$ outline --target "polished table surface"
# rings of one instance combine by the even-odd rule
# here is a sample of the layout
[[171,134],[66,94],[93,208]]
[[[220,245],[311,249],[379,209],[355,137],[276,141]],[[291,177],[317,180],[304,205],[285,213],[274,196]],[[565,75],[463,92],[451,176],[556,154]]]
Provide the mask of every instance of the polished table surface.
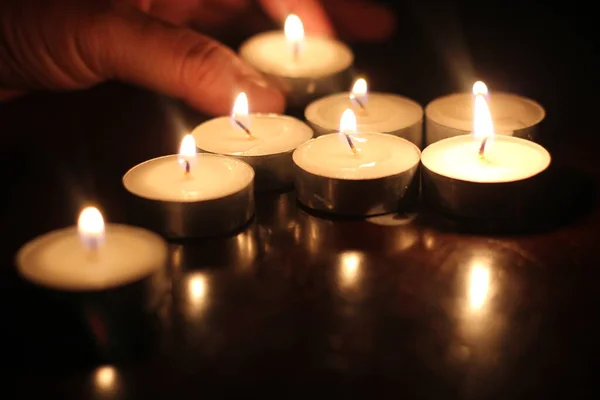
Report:
[[[355,220],[328,218],[314,214],[296,204],[293,192],[257,195],[257,215],[246,228],[227,237],[170,243],[170,292],[160,311],[160,324],[148,350],[135,357],[110,364],[93,359],[81,360],[67,351],[56,356],[47,333],[56,322],[51,314],[31,312],[39,301],[16,275],[12,259],[20,245],[43,232],[73,224],[82,202],[97,201],[109,222],[126,222],[125,195],[120,178],[132,166],[151,157],[175,152],[182,133],[204,118],[171,99],[119,84],[107,84],[81,93],[35,94],[1,106],[2,236],[0,277],[2,369],[9,398],[211,398],[250,393],[289,399],[329,393],[344,396],[430,398],[540,398],[558,394],[572,396],[596,386],[592,380],[597,353],[600,205],[594,192],[600,178],[593,125],[578,116],[578,107],[563,99],[570,94],[553,77],[559,67],[537,68],[546,62],[534,57],[507,64],[512,77],[494,75],[496,59],[483,61],[480,70],[498,88],[506,77],[506,88],[539,99],[549,110],[540,141],[551,151],[556,174],[554,190],[540,207],[545,219],[528,231],[498,230],[456,223],[422,206],[401,214]],[[425,66],[421,78],[418,67],[401,60],[421,54],[419,62],[429,66],[425,55],[409,47],[407,55],[392,54],[393,45],[357,46],[357,66],[371,77],[375,88],[403,93],[423,103],[461,86],[455,82],[444,86],[449,68]],[[401,80],[400,75],[420,77]]]

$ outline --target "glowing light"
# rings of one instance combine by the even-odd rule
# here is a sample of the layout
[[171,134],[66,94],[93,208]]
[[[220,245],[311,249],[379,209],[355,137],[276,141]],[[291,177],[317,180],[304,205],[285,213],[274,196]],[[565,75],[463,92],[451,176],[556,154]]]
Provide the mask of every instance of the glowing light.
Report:
[[341,260],[340,280],[343,286],[347,287],[352,286],[357,283],[360,275],[360,265],[362,260],[362,256],[359,252],[353,251],[348,251],[340,254]]
[[476,81],[478,82],[475,82],[472,89],[473,93],[473,95],[484,95],[484,96],[488,94],[488,89],[485,83],[481,81]]
[[474,136],[479,139],[490,138],[494,135],[494,129],[491,115],[485,96],[488,93],[487,88],[483,82],[478,81],[473,86],[473,93],[475,94],[474,107],[473,132]]
[[490,282],[490,273],[489,268],[476,263],[471,270],[469,278],[469,299],[472,310],[479,310],[485,303],[488,297]]
[[205,297],[206,293],[206,279],[202,274],[198,274],[191,277],[188,282],[188,289],[189,297],[193,303],[202,303]]
[[357,129],[357,123],[355,113],[350,109],[346,109],[343,113],[340,120],[340,125],[339,129],[340,133],[347,134],[355,134]]
[[302,22],[298,16],[294,14],[290,14],[286,19],[284,26],[284,30],[285,36],[288,41],[292,43],[298,43],[302,41],[304,37],[304,30]]
[[105,225],[101,212],[95,207],[85,207],[80,213],[78,220],[78,231],[80,239],[85,246],[93,250],[103,243],[105,236]]
[[250,131],[250,127],[249,104],[247,96],[244,92],[240,92],[237,96],[232,109],[231,116],[230,120],[233,127],[239,129],[243,130],[248,136],[252,136]]
[[179,155],[178,159],[179,163],[185,171],[187,173],[189,173],[196,160],[196,146],[194,138],[191,134],[186,134],[182,140],[179,151]]
[[101,391],[110,391],[114,388],[116,381],[117,373],[114,367],[110,366],[104,366],[99,368],[95,371],[94,380],[95,386]]
[[368,98],[368,94],[367,83],[365,79],[359,78],[354,84],[352,89],[350,93],[350,99],[358,104],[362,108],[366,107]]

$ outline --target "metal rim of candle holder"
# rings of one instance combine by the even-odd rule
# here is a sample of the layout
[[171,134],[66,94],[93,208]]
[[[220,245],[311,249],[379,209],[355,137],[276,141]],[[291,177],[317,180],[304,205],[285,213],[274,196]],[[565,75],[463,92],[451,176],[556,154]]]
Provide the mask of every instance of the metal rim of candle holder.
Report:
[[[471,130],[464,130],[448,125],[440,123],[431,117],[431,107],[438,101],[443,98],[452,96],[457,94],[440,97],[433,100],[427,104],[424,110],[425,120],[425,129],[423,142],[425,147],[438,141],[451,137],[470,134]],[[505,92],[493,92],[496,94],[516,96],[532,104],[541,111],[540,117],[523,127],[509,132],[495,132],[498,134],[513,136],[533,141],[537,141],[540,126],[543,122],[546,116],[546,112],[544,107],[533,99]]]
[[[406,206],[412,205],[419,197],[419,175],[420,161],[412,167],[399,173],[379,178],[357,180],[333,178],[314,174],[305,170],[294,162],[295,174],[295,185],[297,200],[305,206],[311,209],[330,214],[351,217],[364,217],[396,212]],[[418,147],[411,143],[417,153],[420,159],[420,151]]]
[[[344,47],[350,55],[350,59],[349,64],[337,71],[324,75],[313,77],[298,77],[278,75],[268,71],[265,71],[258,66],[254,65],[246,56],[244,50],[248,42],[255,38],[251,38],[240,45],[238,53],[240,57],[252,65],[263,74],[265,78],[281,89],[286,95],[288,107],[295,108],[303,108],[310,102],[326,95],[346,90],[350,87],[352,79],[354,75],[353,70],[354,54],[349,46],[341,42],[336,41],[339,45]],[[266,32],[263,34],[272,34],[272,32]]]
[[[129,194],[129,210],[128,215],[132,223],[154,231],[170,239],[177,239],[211,237],[225,235],[235,231],[247,224],[253,216],[255,211],[254,202],[254,175],[247,185],[238,191],[223,197],[201,201],[187,202],[163,201],[145,198],[137,195],[127,189],[126,180],[127,175],[138,166],[134,166],[123,177],[123,184]],[[230,158],[222,155],[214,155],[219,157]],[[253,176],[254,170],[248,165],[252,170]],[[172,156],[164,156],[160,158]]]
[[539,173],[529,178],[509,182],[487,183],[472,182],[451,178],[437,173],[427,168],[426,164],[422,164],[422,176],[421,180],[422,190],[422,196],[424,203],[448,216],[462,220],[513,221],[519,220],[526,223],[539,217],[538,207],[548,194],[550,180],[549,175],[550,166]]
[[[197,146],[197,150],[201,153],[221,155],[241,160],[251,166],[255,173],[254,184],[256,192],[271,191],[278,191],[292,188],[294,180],[292,155],[295,150],[295,148],[282,152],[272,154],[260,155],[245,155],[223,154],[217,153],[203,149]],[[293,117],[285,115],[276,115],[279,117],[291,118],[304,125],[311,130],[312,135],[307,141],[314,137],[314,131],[310,125]],[[252,113],[252,115],[259,116],[268,116],[268,113]]]

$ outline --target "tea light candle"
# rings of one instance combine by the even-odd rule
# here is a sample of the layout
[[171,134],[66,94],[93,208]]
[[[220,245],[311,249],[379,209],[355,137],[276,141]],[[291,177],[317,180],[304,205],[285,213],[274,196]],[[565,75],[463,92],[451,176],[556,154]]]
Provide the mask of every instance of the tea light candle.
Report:
[[161,237],[144,229],[120,224],[105,224],[102,216],[97,208],[87,207],[80,213],[77,227],[71,227],[50,232],[35,239],[23,246],[17,254],[16,261],[20,275],[35,284],[56,290],[71,291],[97,291],[111,289],[142,280],[166,265],[167,256],[167,245]]
[[44,323],[44,318],[33,318],[30,329],[43,331],[42,344],[48,341],[49,351],[60,357],[77,357],[119,361],[143,350],[147,342],[139,338],[151,338],[156,324],[157,313],[164,301],[169,285],[166,265],[168,258],[167,243],[158,235],[141,228],[119,224],[106,223],[96,207],[87,207],[81,211],[76,227],[63,228],[42,235],[25,244],[16,254],[15,261],[19,275],[32,285],[25,287],[22,294],[30,299],[24,303],[25,312],[37,315],[51,315],[56,324]]
[[203,152],[222,154],[237,158],[246,162],[254,168],[256,174],[255,183],[257,190],[276,190],[291,187],[293,183],[293,172],[292,153],[295,148],[313,137],[313,131],[308,125],[292,117],[274,114],[265,114],[249,113],[248,99],[245,93],[240,93],[235,101],[231,116],[212,119],[196,127],[192,133],[198,148]]
[[278,84],[287,95],[288,104],[294,107],[303,107],[311,100],[330,93],[338,92],[348,87],[351,78],[350,69],[354,57],[352,51],[344,43],[325,37],[305,36],[302,22],[297,16],[292,14],[285,21],[284,32],[278,31],[267,32],[254,36],[241,45],[239,52],[240,56],[251,65]]
[[196,154],[196,146],[193,136],[188,134],[182,141],[179,155],[172,155],[156,158],[137,165],[127,172],[123,178],[123,184],[131,195],[131,214],[139,224],[172,238],[216,236],[233,231],[247,223],[254,214],[253,186],[254,172],[250,166],[242,161],[233,158],[211,154]]
[[340,133],[323,135],[300,146],[293,155],[296,171],[295,183],[298,201],[313,209],[336,214],[361,216],[381,214],[398,210],[405,197],[414,186],[414,176],[419,164],[420,152],[415,145],[402,138],[382,133],[368,133],[356,134],[356,119],[352,109],[347,109],[342,115],[340,123]]
[[532,199],[541,192],[540,179],[541,173],[547,169],[551,161],[550,154],[542,146],[524,139],[508,136],[494,135],[494,128],[491,115],[485,97],[485,91],[475,92],[473,135],[464,135],[448,138],[432,144],[425,149],[422,154],[423,174],[423,194],[426,201],[438,208],[456,216],[486,218],[502,218],[522,216],[533,206]]
[[[489,96],[489,105],[493,118],[496,134],[514,136],[532,140],[536,138],[538,127],[545,116],[545,110],[541,105],[530,99],[513,94],[498,92]],[[474,113],[473,98],[472,93],[459,93],[438,98],[428,104],[425,110],[426,118],[426,145],[430,144],[449,137],[468,134],[472,131],[473,111]],[[477,86],[487,94],[487,88],[483,82],[476,82],[473,87]]]
[[348,106],[355,113],[357,120],[357,132],[378,132],[387,133],[407,139],[419,147],[422,145],[422,127],[423,109],[419,104],[405,97],[388,93],[368,93],[366,80],[360,78],[355,83],[351,91],[330,95],[312,102],[305,110],[305,117],[315,131],[317,136],[338,131],[339,116]]

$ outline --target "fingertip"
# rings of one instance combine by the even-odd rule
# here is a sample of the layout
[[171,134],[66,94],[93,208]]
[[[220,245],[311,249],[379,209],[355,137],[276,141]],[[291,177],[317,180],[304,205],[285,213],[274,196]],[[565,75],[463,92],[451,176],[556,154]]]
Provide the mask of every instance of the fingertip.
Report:
[[261,79],[248,79],[240,84],[240,91],[246,92],[248,99],[251,112],[272,113],[283,113],[285,108],[285,98],[282,92],[265,81]]

